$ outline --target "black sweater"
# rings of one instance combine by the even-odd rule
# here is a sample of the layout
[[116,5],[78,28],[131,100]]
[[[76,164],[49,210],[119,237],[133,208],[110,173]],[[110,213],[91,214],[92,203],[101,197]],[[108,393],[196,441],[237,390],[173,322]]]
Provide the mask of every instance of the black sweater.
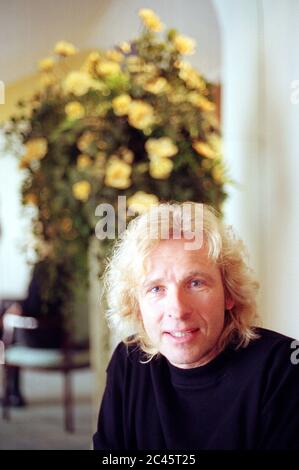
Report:
[[146,358],[136,345],[128,348],[122,343],[118,345],[107,369],[107,383],[100,411],[97,431],[93,438],[95,450],[112,450],[121,449],[142,450],[267,449],[299,449],[299,366],[291,362],[291,354],[295,352],[291,347],[292,339],[272,331],[259,328],[260,338],[249,343],[248,347],[236,350],[229,347],[208,364],[192,369],[182,369],[172,366],[165,357],[161,356],[145,364],[139,362]]

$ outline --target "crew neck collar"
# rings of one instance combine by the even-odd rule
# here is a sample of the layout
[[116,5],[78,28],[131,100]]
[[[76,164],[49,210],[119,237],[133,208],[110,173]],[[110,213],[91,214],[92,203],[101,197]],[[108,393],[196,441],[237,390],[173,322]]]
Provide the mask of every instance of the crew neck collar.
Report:
[[171,364],[166,358],[166,360],[169,370],[172,384],[176,387],[192,388],[204,386],[209,383],[213,383],[218,380],[224,375],[228,368],[231,356],[233,352],[231,348],[227,348],[221,352],[209,362],[203,365],[188,369],[180,368]]

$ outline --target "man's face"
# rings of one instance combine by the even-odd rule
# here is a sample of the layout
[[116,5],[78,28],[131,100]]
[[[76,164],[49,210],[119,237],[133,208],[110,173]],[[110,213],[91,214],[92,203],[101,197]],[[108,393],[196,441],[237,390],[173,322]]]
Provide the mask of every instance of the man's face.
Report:
[[198,250],[185,250],[184,245],[189,242],[183,239],[173,240],[173,239],[161,241],[150,251],[146,266],[146,273],[142,280],[139,292],[139,308],[145,330],[151,341],[159,351],[163,355],[175,366],[182,368],[192,368],[207,363],[218,354],[218,341],[224,327],[224,316],[225,308],[231,309],[234,303],[229,299],[225,299],[223,284],[219,267],[208,258],[206,246]]

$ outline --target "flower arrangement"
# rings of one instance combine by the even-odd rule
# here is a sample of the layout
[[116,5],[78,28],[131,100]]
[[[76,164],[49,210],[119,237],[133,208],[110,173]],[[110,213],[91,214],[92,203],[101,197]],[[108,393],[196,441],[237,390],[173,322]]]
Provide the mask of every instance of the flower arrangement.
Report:
[[226,196],[224,186],[226,179],[220,148],[219,128],[213,96],[213,86],[182,57],[195,52],[195,42],[170,28],[162,39],[160,33],[165,27],[153,11],[143,8],[139,13],[144,27],[140,36],[130,43],[123,43],[111,50],[90,52],[79,69],[57,74],[55,64],[78,52],[72,44],[61,40],[55,47],[55,57],[44,58],[39,64],[44,87],[22,106],[29,110],[28,118],[13,118],[8,133],[18,134],[25,147],[19,163],[26,175],[22,189],[23,205],[34,205],[36,212],[33,225],[39,259],[52,259],[54,268],[46,279],[54,281],[61,266],[70,273],[66,283],[59,287],[65,291],[64,299],[72,300],[76,285],[85,286],[87,275],[87,249],[98,219],[95,214],[95,207],[103,202],[112,204],[117,211],[117,196],[127,196],[127,207],[137,213],[142,213],[151,205],[163,200],[195,200],[209,203],[219,209]]

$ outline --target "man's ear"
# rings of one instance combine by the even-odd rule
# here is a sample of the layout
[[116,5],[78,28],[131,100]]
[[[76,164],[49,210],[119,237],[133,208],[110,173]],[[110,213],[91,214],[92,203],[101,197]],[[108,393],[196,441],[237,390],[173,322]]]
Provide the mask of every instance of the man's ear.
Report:
[[235,303],[234,301],[229,294],[226,294],[225,301],[225,308],[226,310],[230,310],[234,307]]

